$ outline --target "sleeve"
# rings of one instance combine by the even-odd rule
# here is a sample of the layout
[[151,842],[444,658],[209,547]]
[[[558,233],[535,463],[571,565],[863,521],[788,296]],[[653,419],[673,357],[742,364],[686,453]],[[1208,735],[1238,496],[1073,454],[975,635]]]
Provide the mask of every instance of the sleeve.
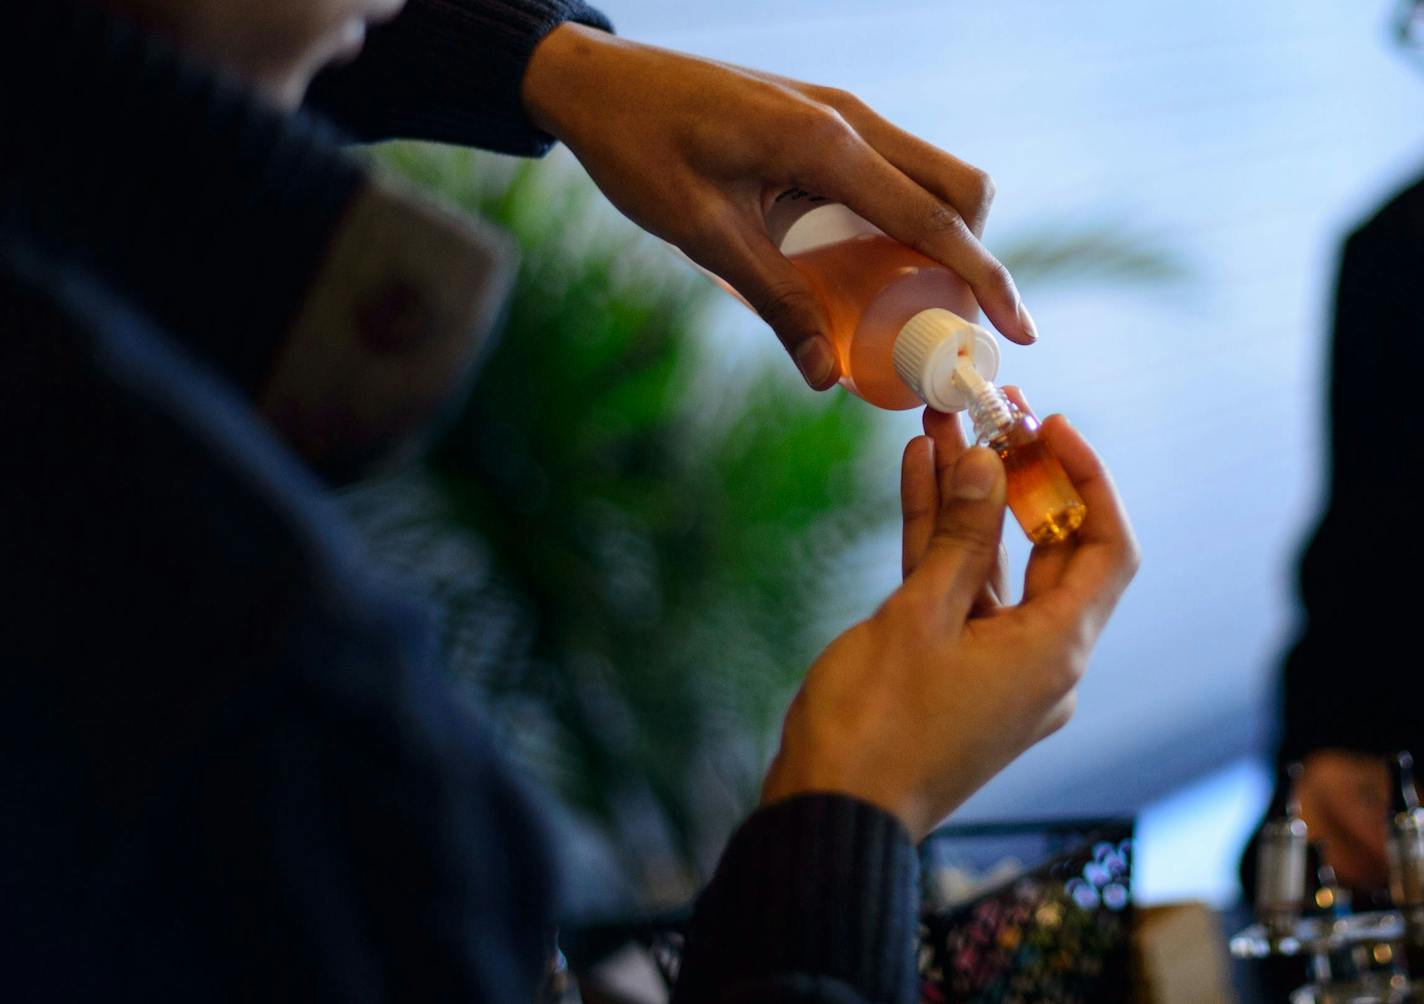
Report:
[[854,798],[813,793],[778,802],[753,814],[731,839],[714,876],[695,908],[673,1004],[750,1004],[763,1001],[850,1004],[906,1004],[918,998],[914,950],[917,927],[917,858],[907,832],[894,816]]
[[0,535],[0,586],[13,598],[3,628],[7,669],[0,690],[0,930],[5,936],[7,1000],[294,1001],[531,1001],[544,970],[555,912],[555,860],[534,798],[436,669],[436,647],[426,613],[371,578],[332,504],[248,416],[238,397],[99,289],[79,278],[52,278],[28,260],[9,268],[0,244],[0,311],[13,324],[0,341],[0,441],[11,485]]
[[1304,625],[1284,664],[1282,759],[1297,759],[1319,748],[1344,748],[1368,753],[1420,748],[1424,683],[1403,653],[1417,650],[1415,592],[1399,581],[1419,569],[1424,547],[1412,523],[1411,487],[1418,479],[1413,468],[1424,421],[1413,399],[1412,381],[1424,368],[1424,349],[1417,337],[1420,311],[1414,270],[1424,249],[1424,185],[1402,195],[1345,243],[1337,286],[1331,352],[1328,505],[1299,566]]
[[570,20],[611,32],[612,26],[602,14],[578,0],[413,0],[392,23],[372,30],[362,56],[350,66],[327,72],[314,84],[309,101],[362,141],[409,138],[453,143],[526,156],[543,155],[553,144],[554,138],[536,129],[526,116],[520,95],[524,74],[536,46],[558,26]]

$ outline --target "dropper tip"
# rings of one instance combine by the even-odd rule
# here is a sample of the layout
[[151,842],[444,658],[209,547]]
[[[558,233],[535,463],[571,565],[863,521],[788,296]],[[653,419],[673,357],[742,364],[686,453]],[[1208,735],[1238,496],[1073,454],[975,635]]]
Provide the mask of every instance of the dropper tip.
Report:
[[967,354],[959,354],[954,371],[954,379],[961,384],[971,393],[978,393],[988,382],[978,371],[971,356]]

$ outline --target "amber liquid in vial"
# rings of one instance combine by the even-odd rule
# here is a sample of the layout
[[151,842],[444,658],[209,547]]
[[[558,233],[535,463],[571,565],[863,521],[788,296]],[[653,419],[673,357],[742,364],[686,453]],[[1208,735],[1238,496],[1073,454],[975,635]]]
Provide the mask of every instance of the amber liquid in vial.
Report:
[[1064,542],[1081,526],[1086,515],[1086,506],[1078,495],[1061,463],[1038,435],[1038,423],[1032,416],[1021,414],[1007,432],[987,444],[998,453],[1005,466],[1008,505],[1029,538],[1036,545]]
[[974,317],[977,307],[968,286],[945,267],[884,235],[869,234],[788,256],[790,261],[806,276],[827,310],[831,338],[846,388],[877,407],[896,411],[924,405],[922,399],[898,376],[893,363],[893,343],[905,324],[916,314],[931,307],[944,307],[964,317]]

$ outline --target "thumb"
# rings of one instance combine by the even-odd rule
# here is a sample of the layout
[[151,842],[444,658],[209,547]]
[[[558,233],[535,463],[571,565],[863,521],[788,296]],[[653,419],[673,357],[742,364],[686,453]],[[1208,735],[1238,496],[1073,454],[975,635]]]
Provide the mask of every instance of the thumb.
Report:
[[772,328],[809,385],[815,390],[824,390],[833,385],[841,374],[838,358],[828,338],[829,323],[819,297],[805,276],[780,251],[765,234],[754,227],[737,226],[712,245],[697,249],[701,254],[688,252],[727,282]]
[[939,508],[928,551],[915,576],[920,586],[939,595],[950,617],[956,622],[966,619],[994,569],[1002,536],[1006,490],[1004,469],[999,458],[992,450],[976,447],[964,451],[955,464],[941,472],[939,490]]

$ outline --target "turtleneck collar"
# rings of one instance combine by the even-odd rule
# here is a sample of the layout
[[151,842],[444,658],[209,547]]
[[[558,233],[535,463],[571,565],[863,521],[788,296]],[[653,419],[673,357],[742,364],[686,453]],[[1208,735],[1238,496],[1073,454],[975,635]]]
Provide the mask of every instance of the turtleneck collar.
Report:
[[276,110],[235,82],[191,64],[166,43],[88,0],[16,0],[0,33],[0,224],[16,226],[36,244],[75,259],[181,341],[250,392],[260,386],[317,273],[345,211],[364,183],[364,171],[338,149],[330,132],[318,122]]

